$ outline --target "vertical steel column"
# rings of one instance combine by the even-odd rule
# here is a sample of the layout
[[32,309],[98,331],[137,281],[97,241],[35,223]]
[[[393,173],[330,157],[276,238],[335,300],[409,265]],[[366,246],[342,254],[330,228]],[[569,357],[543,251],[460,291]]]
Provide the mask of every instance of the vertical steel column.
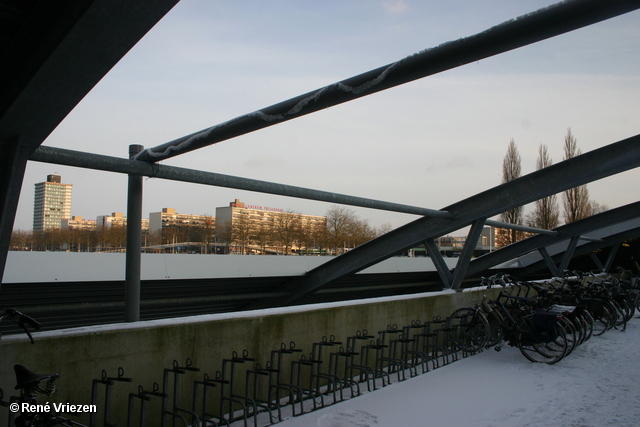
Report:
[[[140,288],[141,266],[141,240],[143,176],[129,174],[128,180],[126,252],[125,293],[125,321],[132,322],[140,320]],[[129,157],[132,158],[144,149],[143,145],[129,145]]]

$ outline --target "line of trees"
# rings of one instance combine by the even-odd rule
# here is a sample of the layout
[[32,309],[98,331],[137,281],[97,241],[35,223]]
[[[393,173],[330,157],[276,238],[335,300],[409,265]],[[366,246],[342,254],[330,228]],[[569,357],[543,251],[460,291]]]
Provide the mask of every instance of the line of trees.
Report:
[[36,232],[21,230],[14,230],[11,237],[10,250],[19,251],[61,251],[86,252],[104,250],[124,250],[126,243],[126,227],[120,226],[114,226],[97,230],[69,229],[58,229]]
[[[271,221],[253,221],[247,216],[234,221],[233,225],[208,223],[195,226],[171,226],[164,229],[162,234],[143,232],[143,246],[148,247],[170,246],[186,242],[200,244],[199,252],[208,253],[214,243],[225,247],[224,252],[243,253],[266,253],[338,254],[358,246],[392,229],[388,223],[377,228],[370,226],[367,220],[361,218],[351,209],[341,206],[332,206],[326,214],[326,223],[315,223],[307,221],[297,212],[289,211],[272,217]],[[30,231],[13,230],[10,246],[10,250],[33,251],[71,251],[75,252],[104,251],[124,251],[126,244],[126,226],[111,226],[96,230],[60,229],[34,233]]]
[[[552,229],[560,226],[560,209],[558,201],[558,195],[554,194],[535,202],[533,211],[525,215],[523,206],[502,213],[499,219],[503,222],[543,229]],[[589,193],[586,185],[582,185],[562,192],[562,205],[564,213],[564,223],[568,224],[608,210],[608,206],[589,199]],[[502,176],[502,184],[520,177],[522,172],[521,159],[515,143],[512,138],[503,161]],[[496,234],[496,247],[502,247],[527,237],[527,232],[503,229],[497,229]],[[564,154],[563,161],[580,155],[581,151],[577,145],[577,141],[569,128],[564,140]],[[539,170],[551,166],[553,163],[546,145],[541,144],[539,148],[536,169]]]

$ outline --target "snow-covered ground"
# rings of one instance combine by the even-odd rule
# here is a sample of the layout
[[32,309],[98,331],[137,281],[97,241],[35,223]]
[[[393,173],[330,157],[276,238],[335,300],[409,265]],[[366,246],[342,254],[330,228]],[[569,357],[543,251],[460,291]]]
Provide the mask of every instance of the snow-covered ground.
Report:
[[599,337],[594,337],[558,363],[553,365],[531,363],[516,349],[505,346],[500,353],[491,349],[424,374],[307,414],[286,420],[276,425],[280,427],[402,427],[406,426],[449,427],[601,427],[605,426],[626,427],[640,427],[640,319],[635,318],[629,323],[626,331],[612,330]]

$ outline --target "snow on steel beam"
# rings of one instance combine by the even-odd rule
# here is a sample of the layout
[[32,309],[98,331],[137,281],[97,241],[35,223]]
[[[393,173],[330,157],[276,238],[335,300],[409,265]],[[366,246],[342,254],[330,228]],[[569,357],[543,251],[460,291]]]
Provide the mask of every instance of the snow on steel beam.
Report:
[[48,163],[143,176],[229,188],[339,204],[431,217],[452,218],[457,215],[449,212],[400,204],[306,188],[214,173],[145,162],[45,146],[40,146],[31,156],[29,160]]
[[640,0],[574,0],[561,2],[498,25],[475,35],[442,44],[407,57],[398,61],[302,95],[191,134],[141,152],[135,159],[148,162],[156,162],[280,123],[441,72],[590,25],[640,8]]
[[[264,300],[247,307],[251,309],[294,304],[302,298],[327,284],[347,275],[355,273],[429,239],[449,233],[469,225],[478,219],[495,216],[500,213],[566,190],[581,185],[640,166],[640,134],[583,154],[534,172],[480,193],[445,208],[443,210],[459,213],[456,219],[432,218],[421,218],[396,229],[348,252],[316,268],[286,284],[283,288],[292,292],[291,298]],[[540,235],[540,237],[553,239],[554,236]]]

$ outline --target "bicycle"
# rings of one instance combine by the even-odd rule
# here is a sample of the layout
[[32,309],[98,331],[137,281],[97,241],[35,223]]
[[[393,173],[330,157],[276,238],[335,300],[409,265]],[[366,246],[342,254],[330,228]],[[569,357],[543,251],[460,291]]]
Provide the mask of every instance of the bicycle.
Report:
[[453,312],[449,318],[449,340],[453,342],[456,347],[462,350],[470,353],[474,353],[486,347],[494,347],[502,338],[501,329],[493,317],[484,313],[486,313],[483,308],[488,299],[489,292],[493,284],[499,284],[504,287],[506,283],[503,275],[495,275],[488,279],[483,277],[480,285],[486,287],[486,291],[480,303],[474,301],[474,306],[460,308]]
[[[9,424],[18,427],[54,427],[58,426],[77,427],[87,427],[84,425],[57,414],[62,409],[67,405],[61,404],[38,403],[38,398],[52,395],[56,389],[56,382],[59,377],[59,374],[38,374],[19,364],[15,364],[14,369],[16,380],[15,390],[20,390],[20,396],[10,398],[9,402],[4,402],[2,390],[0,388],[0,405],[10,407]],[[27,325],[36,330],[40,329],[40,323],[28,316],[14,309],[10,308],[5,310],[0,317],[0,322],[6,319],[12,320],[22,328],[29,338],[32,344],[35,342]]]
[[[486,302],[485,307],[495,317],[503,332],[505,342],[512,346],[516,346],[526,358],[533,362],[552,364],[562,360],[566,355],[570,344],[565,327],[561,324],[562,314],[552,312],[540,307],[540,302],[535,299],[501,293],[497,300]],[[495,348],[499,352],[500,346]]]

